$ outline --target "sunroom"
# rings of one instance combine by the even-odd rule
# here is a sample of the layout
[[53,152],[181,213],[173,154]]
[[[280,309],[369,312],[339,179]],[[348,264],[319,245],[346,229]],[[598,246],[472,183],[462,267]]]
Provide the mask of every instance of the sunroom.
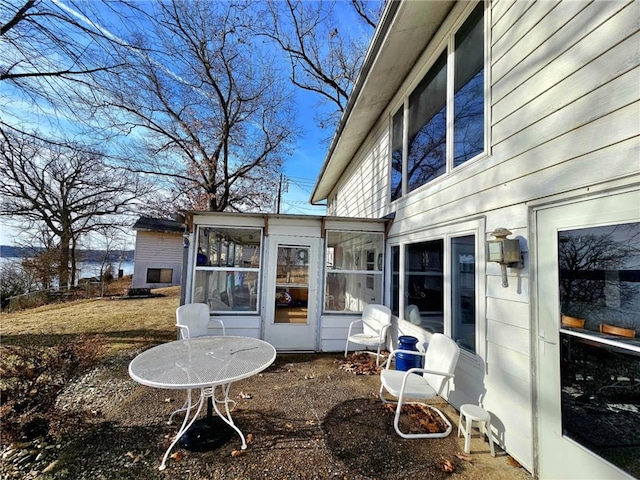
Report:
[[249,336],[266,340],[280,351],[339,351],[344,348],[349,324],[369,304],[384,303],[385,234],[389,220],[362,219],[313,216],[203,212],[187,213],[185,224],[185,274],[183,285],[184,303],[198,302],[208,304],[212,316],[223,320],[227,334]]

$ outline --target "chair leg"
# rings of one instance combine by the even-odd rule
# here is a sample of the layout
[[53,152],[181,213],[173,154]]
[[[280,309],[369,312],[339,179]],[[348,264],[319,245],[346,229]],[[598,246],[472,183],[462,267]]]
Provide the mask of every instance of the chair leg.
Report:
[[484,432],[486,435],[488,439],[490,446],[491,455],[494,457],[496,456],[495,451],[494,445],[492,437],[492,432],[490,419],[485,422],[484,423]]

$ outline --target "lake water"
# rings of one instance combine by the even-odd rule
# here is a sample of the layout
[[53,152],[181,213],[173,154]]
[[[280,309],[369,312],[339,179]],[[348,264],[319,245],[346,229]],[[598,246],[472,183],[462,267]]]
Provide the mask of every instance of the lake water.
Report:
[[[80,262],[77,264],[78,272],[78,278],[81,278],[98,276],[100,272],[100,263],[92,262]],[[118,269],[122,269],[125,276],[133,274],[133,261],[125,261],[120,264],[114,263],[113,266],[115,277],[118,273]],[[0,259],[0,263],[11,262],[19,263],[22,258],[14,257],[4,257]]]

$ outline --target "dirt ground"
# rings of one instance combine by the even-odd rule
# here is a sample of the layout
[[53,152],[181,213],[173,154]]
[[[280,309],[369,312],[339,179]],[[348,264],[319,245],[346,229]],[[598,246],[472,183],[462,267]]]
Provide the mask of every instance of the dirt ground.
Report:
[[[463,438],[456,438],[456,430],[447,438],[410,440],[400,438],[393,429],[393,413],[383,406],[378,398],[379,375],[357,375],[340,367],[341,356],[337,354],[280,354],[272,366],[257,376],[233,384],[230,396],[238,403],[232,417],[250,441],[247,451],[240,451],[241,441],[235,433],[221,446],[209,452],[191,452],[180,446],[176,447],[165,471],[158,470],[162,455],[177,427],[176,423],[167,426],[168,415],[182,404],[184,392],[154,389],[136,384],[127,375],[129,356],[91,373],[60,396],[59,408],[86,410],[94,417],[89,428],[79,430],[73,438],[56,446],[48,456],[19,467],[3,462],[1,478],[78,479],[210,479],[238,480],[265,479],[339,479],[348,480],[383,479],[530,479],[531,475],[498,448],[496,458],[490,456],[488,444],[478,434],[473,438],[470,456],[463,453]],[[455,410],[445,404],[439,405],[455,426],[458,420]]]

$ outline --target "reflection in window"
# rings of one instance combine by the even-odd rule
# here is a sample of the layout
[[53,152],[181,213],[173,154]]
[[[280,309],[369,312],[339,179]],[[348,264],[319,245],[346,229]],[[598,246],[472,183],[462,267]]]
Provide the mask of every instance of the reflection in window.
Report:
[[412,191],[446,172],[446,86],[447,82],[446,71],[446,51],[440,57],[414,91],[409,98],[409,140],[407,166],[408,191]]
[[475,237],[471,235],[451,239],[451,254],[452,270],[451,274],[452,328],[452,337],[462,348],[475,353],[476,349],[476,326],[475,303],[476,294],[475,281]]
[[325,296],[324,311],[359,312],[368,304],[382,303],[384,233],[374,232],[327,231]]
[[484,5],[481,1],[465,22],[455,36],[454,121],[454,167],[458,166],[484,151],[484,40],[483,17]]
[[198,247],[194,285],[193,301],[207,303],[212,312],[247,311],[258,312],[258,283],[260,268],[261,230],[253,228],[215,227],[199,227],[197,236],[198,240]]
[[399,317],[400,289],[400,246],[393,246],[391,249],[391,305],[390,307],[393,314]]
[[402,194],[403,151],[403,123],[404,107],[401,107],[393,117],[392,136],[391,178],[391,201],[398,199]]
[[410,308],[411,304],[417,307],[420,317],[419,321],[421,326],[432,333],[443,333],[444,329],[443,323],[444,319],[443,256],[444,241],[441,239],[406,245],[405,272],[405,309],[415,311],[417,308]]
[[559,285],[561,317],[561,393],[563,434],[636,477],[640,476],[640,466],[637,461],[640,438],[637,433],[640,429],[640,341],[635,337],[640,328],[640,222],[620,225],[587,228],[560,232],[558,238]]

